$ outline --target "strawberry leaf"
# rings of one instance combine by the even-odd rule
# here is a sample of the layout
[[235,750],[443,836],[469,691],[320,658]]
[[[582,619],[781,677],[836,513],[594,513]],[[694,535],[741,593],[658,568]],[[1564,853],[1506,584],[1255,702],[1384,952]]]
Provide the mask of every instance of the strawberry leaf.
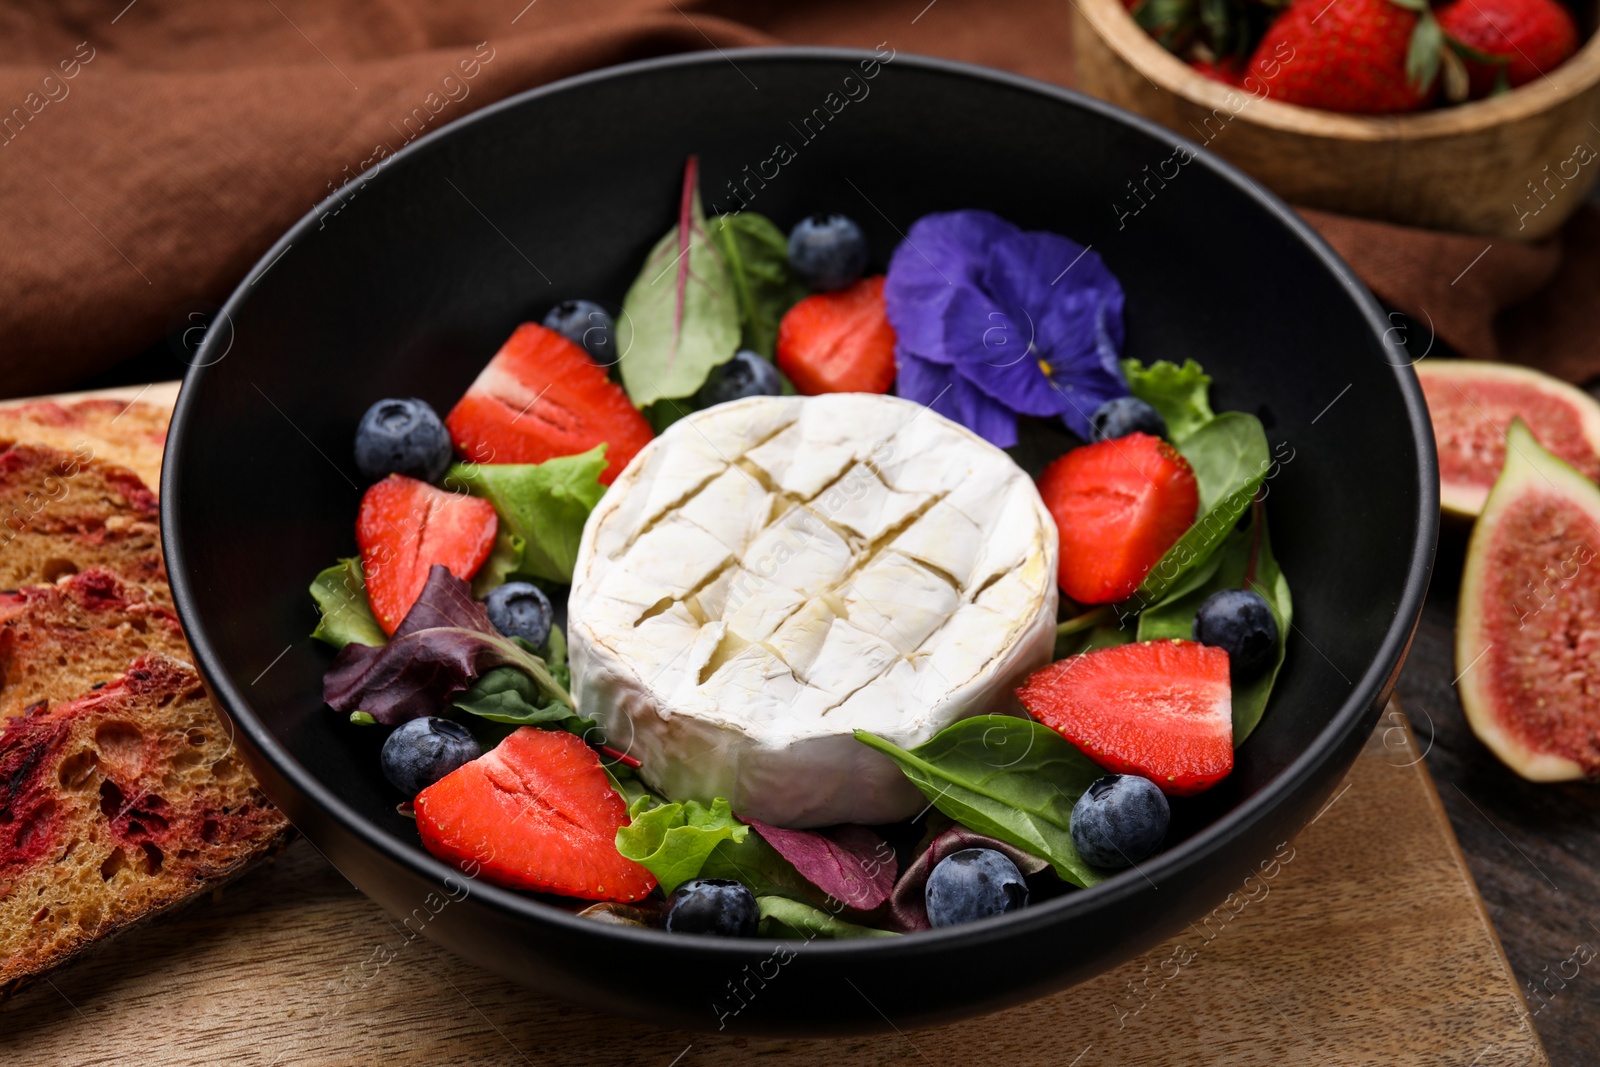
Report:
[[1444,34],[1438,22],[1429,9],[1424,8],[1412,33],[1406,60],[1406,74],[1408,83],[1421,92],[1425,92],[1434,84],[1439,72],[1444,41]]
[[712,370],[732,358],[740,341],[739,311],[725,262],[709,236],[697,184],[697,160],[691,156],[686,166],[679,221],[651,250],[643,269],[626,294],[618,330],[619,366],[624,386],[635,406],[643,409],[664,398],[689,398],[703,385]]
[[1451,103],[1461,103],[1467,99],[1470,89],[1470,77],[1462,57],[1454,49],[1446,48],[1441,51],[1442,90],[1447,101]]

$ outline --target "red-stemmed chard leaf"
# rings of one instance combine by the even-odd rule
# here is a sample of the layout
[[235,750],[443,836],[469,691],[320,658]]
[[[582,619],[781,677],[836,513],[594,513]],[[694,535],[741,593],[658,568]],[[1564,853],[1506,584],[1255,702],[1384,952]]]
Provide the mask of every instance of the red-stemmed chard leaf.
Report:
[[434,565],[421,593],[386,646],[372,647],[350,642],[341,650],[324,678],[324,701],[340,712],[360,711],[389,726],[442,711],[451,697],[468,689],[483,673],[496,667],[513,666],[527,673],[548,698],[572,705],[571,696],[550,674],[543,660],[501,635],[490,622],[483,606],[472,598],[469,585],[441,565]]
[[741,820],[750,826],[811,883],[849,907],[864,911],[874,909],[888,900],[895,883],[897,864],[893,850],[877,833],[863,826],[843,825],[820,831],[783,829],[740,815]]
[[618,327],[619,370],[629,398],[641,410],[662,401],[692,397],[714,369],[732,358],[740,343],[739,309],[734,286],[721,252],[710,238],[699,191],[697,159],[691,156],[686,165],[677,224],[655,244],[625,297]]
[[894,927],[905,932],[930,929],[925,903],[926,884],[935,866],[948,855],[969,848],[985,848],[1000,852],[1012,860],[1025,877],[1050,868],[1049,863],[1009,844],[974,832],[960,826],[954,826],[935,837],[928,847],[906,870],[892,888],[888,919]]

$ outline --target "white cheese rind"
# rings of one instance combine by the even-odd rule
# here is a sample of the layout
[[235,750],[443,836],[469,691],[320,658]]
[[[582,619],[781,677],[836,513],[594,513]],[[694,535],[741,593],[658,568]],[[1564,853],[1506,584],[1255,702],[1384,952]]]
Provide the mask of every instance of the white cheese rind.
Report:
[[598,720],[613,745],[641,761],[640,775],[653,790],[674,800],[728,798],[736,812],[786,827],[892,822],[911,817],[928,803],[890,760],[853,739],[859,727],[911,749],[962,717],[1018,711],[1014,691],[1027,674],[1049,662],[1055,638],[1057,532],[1032,482],[1007,455],[960,426],[915,403],[868,393],[813,397],[758,397],[714,407],[677,422],[636,456],[591,513],[581,540],[569,605],[568,645],[579,711]]

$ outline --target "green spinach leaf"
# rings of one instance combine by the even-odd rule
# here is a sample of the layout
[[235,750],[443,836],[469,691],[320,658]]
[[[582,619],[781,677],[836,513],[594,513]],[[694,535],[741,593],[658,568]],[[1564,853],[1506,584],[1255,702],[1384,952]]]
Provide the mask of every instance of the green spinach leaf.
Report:
[[709,223],[710,235],[728,269],[739,313],[742,347],[752,350],[769,359],[773,359],[779,322],[788,309],[809,294],[808,288],[791,274],[788,261],[787,238],[768,218],[752,212],[741,212],[733,215],[719,215]]
[[1104,876],[1082,860],[1072,844],[1069,827],[1072,806],[1087,787],[1106,772],[1051,729],[1028,719],[990,714],[961,720],[910,752],[868,732],[856,729],[855,739],[889,756],[940,811],[974,832],[997,838],[1049,861],[1060,878],[1084,888],[1099,882]]
[[1179,449],[1193,468],[1199,488],[1200,514],[1194,523],[1151,569],[1128,603],[1141,608],[1161,602],[1192,570],[1206,563],[1243,517],[1272,466],[1265,431],[1256,416],[1230,411],[1212,419],[1186,439]]
[[644,796],[634,801],[629,810],[630,824],[617,829],[615,842],[618,853],[646,867],[657,879],[664,893],[669,894],[684,882],[696,877],[717,845],[724,840],[742,841],[751,831],[734,818],[728,800],[717,798],[709,808],[694,801],[653,805],[654,797]]
[[1122,368],[1132,395],[1152,405],[1167,424],[1170,439],[1176,446],[1214,418],[1208,397],[1208,390],[1212,380],[1193,359],[1186,360],[1181,367],[1169,361],[1157,361],[1147,367],[1137,359],[1124,359]]
[[825,910],[786,896],[758,896],[757,903],[761,919],[760,933],[763,937],[813,939],[841,939],[891,937],[901,936],[892,931],[878,929],[849,922]]
[[363,569],[359,558],[347,558],[318,573],[310,587],[310,593],[322,616],[311,636],[339,650],[351,642],[376,648],[387,643],[387,637],[373,615],[367,595]]
[[726,264],[709,236],[697,184],[697,162],[692,156],[687,165],[678,224],[653,247],[641,272],[625,295],[617,340],[621,354],[619,368],[626,391],[637,408],[645,409],[662,399],[691,397],[704,383],[711,370],[732,358],[740,341],[739,310]]
[[570,582],[583,526],[605,489],[598,479],[606,464],[604,443],[582,454],[551,459],[539,464],[456,464],[448,471],[443,485],[448,489],[465,490],[492,503],[500,520],[500,531],[486,568],[495,571],[501,581],[511,577],[543,580],[563,584]]
[[[486,672],[468,689],[451,701],[454,707],[487,720],[504,724],[554,726],[581,734],[595,726],[592,720],[581,718],[570,706],[557,700],[547,699],[536,682],[519,667],[496,667]],[[551,675],[560,683],[552,664]]]
[[[1139,618],[1138,639],[1142,641],[1170,638],[1193,639],[1193,617],[1205,599],[1221,589],[1249,587],[1265,598],[1278,624],[1279,639],[1274,662],[1266,671],[1249,681],[1232,686],[1233,736],[1235,747],[1243,743],[1261,719],[1284,657],[1292,618],[1292,601],[1287,581],[1273,556],[1264,513],[1259,511],[1250,528],[1233,532],[1216,553],[1208,579],[1145,610]],[[1253,575],[1251,571],[1251,554],[1255,554]]]

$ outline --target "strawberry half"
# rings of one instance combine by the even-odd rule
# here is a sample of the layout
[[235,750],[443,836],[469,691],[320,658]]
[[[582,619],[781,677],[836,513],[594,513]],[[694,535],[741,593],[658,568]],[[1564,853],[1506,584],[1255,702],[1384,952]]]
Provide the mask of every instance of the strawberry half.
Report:
[[881,275],[862,279],[846,289],[812,295],[795,304],[781,320],[776,345],[776,362],[802,395],[844,392],[887,393],[895,377],[894,351],[897,337],[887,318],[883,293],[885,278]]
[[386,633],[393,634],[421,592],[432,564],[442,564],[461,580],[472,578],[491,552],[499,524],[493,507],[488,501],[463,494],[446,492],[418,480],[395,473],[369,488],[361,501],[356,530],[369,601],[377,620]]
[[1207,789],[1231,772],[1234,760],[1228,653],[1191,641],[1163,640],[1111,647],[1068,658],[1032,674],[1017,695],[1034,719],[1052,728],[1107,770],[1146,777],[1171,796],[1191,795]]
[[1059,530],[1058,583],[1067,596],[1083,604],[1108,603],[1131,596],[1149,570],[1194,522],[1199,505],[1198,486],[1189,463],[1166,442],[1148,435],[1138,433],[1074,449],[1044,469],[1038,488]]
[[468,461],[482,464],[537,463],[556,457],[579,454],[605,442],[608,463],[599,480],[608,486],[638,451],[653,438],[649,423],[629,400],[625,392],[573,341],[540,325],[530,323],[519,326],[482,371],[445,420],[456,449]]
[[616,830],[629,824],[625,804],[610,784],[597,754],[574,734],[528,726],[519,728],[490,752],[447,775],[417,795],[414,805],[421,841],[433,856],[499,885],[594,900],[634,902],[648,895],[658,883],[648,870],[618,854],[615,845]]

